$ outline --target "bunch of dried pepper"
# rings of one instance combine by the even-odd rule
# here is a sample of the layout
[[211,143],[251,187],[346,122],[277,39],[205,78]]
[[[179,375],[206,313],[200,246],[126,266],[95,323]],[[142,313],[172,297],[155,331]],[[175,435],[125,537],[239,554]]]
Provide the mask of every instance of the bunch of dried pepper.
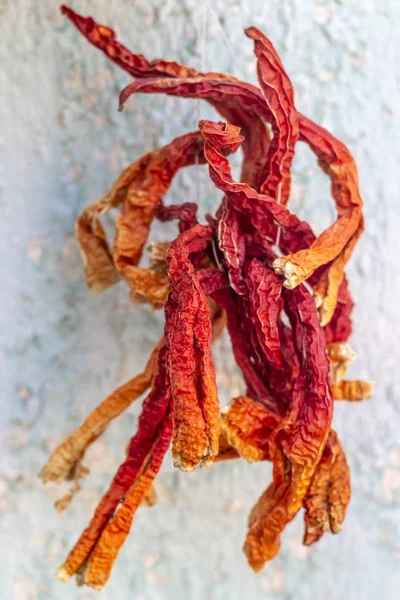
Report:
[[[133,93],[158,93],[207,100],[228,122],[200,121],[198,131],[183,135],[162,148],[149,153],[125,169],[106,195],[83,211],[77,221],[76,232],[89,288],[94,294],[123,279],[129,286],[131,299],[165,309],[165,331],[143,371],[107,397],[51,456],[41,473],[43,481],[75,481],[70,494],[59,501],[58,510],[66,508],[87,470],[81,463],[86,450],[115,418],[148,389],[136,432],[129,445],[127,455],[88,525],[57,574],[65,582],[75,573],[79,582],[101,589],[108,580],[114,562],[129,531],[137,507],[144,502],[153,502],[152,484],[171,441],[174,464],[185,471],[240,456],[251,462],[269,460],[273,465],[273,481],[252,509],[244,550],[253,569],[259,570],[278,553],[281,532],[303,505],[305,512],[305,545],[314,543],[327,531],[340,531],[351,494],[348,464],[337,435],[331,428],[333,400],[363,400],[372,394],[369,382],[342,379],[355,354],[348,344],[353,304],[343,270],[363,229],[362,206],[355,163],[346,146],[295,109],[293,86],[271,42],[254,26],[244,32],[254,42],[259,88],[219,73],[201,73],[176,63],[133,54],[118,42],[113,31],[62,6],[62,10],[86,38],[135,79],[120,95],[120,109]],[[298,140],[307,143],[330,178],[338,220],[319,236],[286,207],[290,194],[292,160]],[[165,206],[162,201],[178,169],[195,164],[208,164],[211,181],[224,193],[220,208],[205,226],[197,221],[197,204]],[[220,411],[211,348],[212,342],[227,327],[236,361],[242,372],[247,392]],[[149,269],[139,265],[153,219],[179,222],[179,234],[176,241],[152,244]],[[98,217],[119,206],[114,242],[111,248]],[[240,183],[233,179],[227,156],[242,146],[243,162]]]

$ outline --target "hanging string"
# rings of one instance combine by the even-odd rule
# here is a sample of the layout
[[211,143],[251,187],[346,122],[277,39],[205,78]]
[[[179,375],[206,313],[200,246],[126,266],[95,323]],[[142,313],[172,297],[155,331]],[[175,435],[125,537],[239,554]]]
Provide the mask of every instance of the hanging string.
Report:
[[[281,249],[280,248],[281,228],[278,226],[277,227],[277,232],[274,246],[273,248],[277,255],[279,256],[283,256],[283,253]],[[277,203],[280,204],[281,202],[280,193],[278,196]]]
[[218,24],[221,34],[222,37],[230,53],[232,61],[232,65],[234,69],[234,67],[237,53],[236,51],[236,54],[233,46],[229,39],[223,26],[217,14],[212,6],[213,5],[209,5],[209,9],[210,15],[211,13],[214,18],[215,22]]
[[[209,1],[210,0],[203,0],[201,24],[200,41],[199,45],[200,47],[200,72],[203,73],[206,71],[206,53],[207,31],[208,12],[215,14]],[[199,198],[200,194],[199,175],[199,170],[198,155],[196,155],[195,162],[195,167],[196,193],[199,206],[200,206]],[[219,260],[215,240],[212,238],[212,249],[215,262],[219,270],[223,272],[223,268]],[[197,127],[201,117],[201,101],[199,97],[197,100]],[[198,215],[198,219],[200,223],[206,224],[206,222],[201,215]],[[226,37],[224,30],[223,33],[223,37],[229,42]]]
[[[207,21],[208,11],[210,7],[209,4],[209,0],[203,0],[201,10],[201,18],[199,42],[200,56],[200,72],[204,72],[206,69],[206,51]],[[195,179],[196,201],[199,206],[201,205],[200,200],[200,184],[199,161],[198,156],[196,153],[195,162]],[[201,101],[199,97],[196,102],[196,111],[197,115],[196,130],[198,127],[198,123],[201,119]]]
[[[207,22],[208,12],[211,8],[208,0],[203,0],[202,11],[201,25],[200,46],[200,72],[206,72],[206,50]],[[198,107],[200,107],[200,100],[198,100]]]
[[[232,59],[233,69],[234,70],[236,55],[233,47],[219,18],[211,4],[209,7],[209,13],[213,16],[215,21],[218,25],[223,39],[230,53]],[[279,257],[283,255],[279,245],[281,236],[281,230],[278,226],[274,248]],[[281,200],[280,188],[278,192],[277,203],[280,204]]]

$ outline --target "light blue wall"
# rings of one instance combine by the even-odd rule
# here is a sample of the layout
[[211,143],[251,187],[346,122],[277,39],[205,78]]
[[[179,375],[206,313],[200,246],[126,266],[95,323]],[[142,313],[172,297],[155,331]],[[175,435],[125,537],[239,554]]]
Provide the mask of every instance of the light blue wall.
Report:
[[[59,490],[41,487],[36,475],[50,452],[108,392],[143,366],[145,357],[162,330],[162,317],[143,306],[129,306],[124,284],[92,298],[83,284],[80,260],[73,237],[74,220],[81,209],[105,191],[123,167],[147,151],[196,126],[198,110],[195,102],[161,97],[132,98],[123,114],[117,113],[117,93],[130,80],[84,40],[60,14],[55,0],[0,1],[0,81],[1,333],[1,424],[4,445],[0,457],[0,597],[9,600],[90,600],[96,593],[57,582],[53,573],[82,528],[123,455],[125,445],[134,429],[140,405],[135,406],[91,449],[87,460],[92,472],[66,515],[58,516],[51,505]],[[310,0],[212,0],[206,31],[205,69],[224,70],[255,80],[252,45],[241,33],[245,25],[258,24],[274,41],[295,84],[299,108],[348,143],[358,162],[368,228],[349,266],[351,288],[357,303],[353,344],[359,356],[350,373],[376,381],[376,395],[368,404],[337,407],[335,420],[352,468],[353,498],[344,530],[338,537],[327,536],[313,549],[301,547],[302,521],[300,517],[287,529],[279,557],[258,577],[249,570],[241,550],[248,511],[270,479],[269,466],[232,463],[186,475],[172,469],[169,457],[157,482],[159,506],[140,510],[102,599],[139,600],[398,600],[400,587],[399,294],[398,258],[400,254],[399,163],[399,84],[400,10],[397,0],[340,0],[325,2]],[[118,28],[121,39],[134,49],[151,57],[163,56],[201,67],[202,2],[198,0],[73,0],[72,7]],[[296,157],[292,205],[320,231],[334,216],[328,184],[303,146]],[[216,345],[218,377],[224,401],[241,387],[224,339]],[[169,196],[177,201],[197,198],[194,170],[179,176]],[[198,185],[205,210],[219,199],[201,169]],[[200,116],[212,114],[201,104]]]

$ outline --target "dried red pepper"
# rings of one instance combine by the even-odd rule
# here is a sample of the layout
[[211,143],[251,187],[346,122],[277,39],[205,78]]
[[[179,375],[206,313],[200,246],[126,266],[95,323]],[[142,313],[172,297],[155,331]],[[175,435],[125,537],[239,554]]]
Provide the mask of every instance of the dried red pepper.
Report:
[[278,203],[286,204],[289,198],[290,190],[290,171],[295,145],[299,137],[299,117],[294,105],[294,90],[277,53],[271,42],[257,28],[251,27],[245,30],[246,35],[255,41],[255,54],[258,60],[257,70],[260,86],[271,114],[271,121],[273,136],[263,173],[263,180],[260,190],[276,199]]
[[131,441],[129,446],[127,458],[120,467],[108,491],[100,502],[88,527],[83,533],[58,572],[58,577],[63,580],[67,580],[84,565],[93,551],[103,531],[114,515],[119,505],[124,499],[141,474],[158,441],[160,431],[170,412],[171,404],[171,389],[166,364],[168,351],[165,344],[158,354],[158,372],[155,378],[152,391],[144,402],[142,412],[139,418],[138,431]]
[[180,235],[170,246],[167,253],[171,291],[165,307],[165,335],[169,349],[168,368],[174,405],[173,418],[174,431],[173,440],[173,450],[174,464],[184,470],[192,470],[198,463],[209,464],[218,453],[218,442],[221,432],[220,414],[217,393],[214,367],[211,354],[212,328],[208,303],[189,257],[194,253],[203,251],[210,241],[212,234],[212,227],[198,225]]
[[[77,222],[77,236],[84,262],[86,280],[91,291],[99,292],[123,278],[128,282],[132,300],[150,302],[154,308],[165,307],[165,335],[155,349],[144,372],[111,394],[72,436],[55,451],[41,474],[44,481],[74,480],[70,494],[59,502],[59,508],[67,505],[86,471],[80,462],[88,445],[141,393],[152,387],[144,402],[137,432],[131,440],[126,458],[90,522],[57,574],[63,581],[76,574],[80,582],[100,589],[108,581],[114,561],[129,531],[136,510],[152,492],[152,484],[171,441],[174,464],[184,470],[242,456],[250,462],[268,460],[273,462],[273,480],[251,512],[245,549],[250,565],[257,571],[278,553],[282,529],[304,505],[306,529],[304,544],[315,543],[325,531],[337,532],[343,523],[350,496],[349,467],[336,433],[331,428],[333,400],[359,401],[372,395],[369,382],[342,379],[354,354],[347,342],[351,332],[351,312],[354,306],[343,270],[364,227],[355,163],[345,145],[296,110],[292,84],[273,45],[256,27],[247,28],[246,35],[253,40],[260,88],[220,73],[202,73],[177,63],[135,55],[117,41],[113,31],[62,6],[62,10],[91,42],[136,80],[121,93],[120,108],[132,93],[162,93],[182,97],[207,99],[229,123],[201,121],[197,132],[187,134],[137,160],[122,173],[106,196],[83,211]],[[338,220],[319,236],[285,206],[290,199],[291,166],[297,140],[305,141],[317,156],[321,168],[330,176]],[[225,194],[215,217],[208,216],[208,225],[197,224],[197,204],[165,206],[162,200],[179,168],[208,162],[211,181]],[[235,358],[248,391],[220,412],[211,344],[227,326]],[[175,241],[151,244],[150,268],[138,266],[153,220],[178,220],[179,234]],[[114,207],[120,207],[112,251],[98,217]],[[227,156],[241,145],[243,149],[241,182],[234,181]],[[276,241],[284,255],[276,255]],[[265,123],[271,124],[272,141]]]
[[[76,26],[83,35],[94,45],[105,53],[107,57],[135,78],[167,77],[176,78],[186,78],[201,75],[220,78],[232,78],[220,73],[210,73],[202,74],[194,69],[179,64],[175,62],[156,59],[149,62],[143,55],[135,55],[117,41],[113,29],[97,24],[92,18],[85,18],[63,5],[62,11]],[[245,137],[243,148],[244,157],[242,171],[242,179],[258,189],[261,179],[261,174],[264,168],[265,156],[269,149],[270,137],[266,126],[262,118],[250,111],[233,97],[222,99],[209,99],[210,104],[214,106],[225,119],[235,125],[240,126]]]

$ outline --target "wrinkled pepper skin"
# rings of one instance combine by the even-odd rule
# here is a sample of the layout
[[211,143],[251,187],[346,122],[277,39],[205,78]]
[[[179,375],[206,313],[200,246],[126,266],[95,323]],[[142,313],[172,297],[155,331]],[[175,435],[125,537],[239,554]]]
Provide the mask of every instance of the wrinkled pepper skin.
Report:
[[[85,279],[90,292],[98,293],[122,280],[128,284],[130,300],[164,310],[165,326],[143,372],[112,392],[52,454],[40,475],[44,482],[72,481],[72,490],[55,505],[64,510],[79,489],[79,479],[89,472],[82,464],[86,450],[131,403],[147,392],[134,434],[123,461],[89,523],[56,574],[64,582],[76,574],[77,582],[101,590],[111,577],[113,565],[130,530],[138,507],[155,503],[154,481],[170,446],[174,465],[184,471],[242,457],[247,462],[271,461],[273,469],[272,479],[250,513],[244,548],[250,567],[258,571],[279,552],[283,530],[303,506],[305,523],[304,545],[312,545],[326,532],[337,533],[343,525],[351,495],[350,470],[337,433],[331,427],[334,401],[358,402],[372,396],[370,382],[343,379],[355,355],[348,342],[352,329],[351,315],[354,306],[344,269],[364,228],[356,164],[345,144],[296,110],[294,88],[272,42],[254,26],[244,31],[253,44],[259,87],[218,72],[203,73],[175,62],[136,55],[119,43],[113,30],[62,6],[62,11],[88,40],[134,79],[119,95],[120,111],[133,93],[158,94],[205,100],[219,112],[224,122],[201,120],[197,131],[186,133],[135,161],[122,172],[107,194],[83,210],[76,223],[76,235],[83,261]],[[318,236],[290,208],[291,170],[297,142],[307,143],[330,180],[337,220]],[[206,224],[199,222],[196,203],[164,204],[164,198],[180,169],[206,163],[212,183],[224,195],[215,216],[206,215]],[[227,329],[234,356],[243,377],[245,392],[220,410],[211,344]],[[178,237],[150,243],[149,267],[142,261],[155,219],[161,223],[176,221]],[[108,240],[99,218],[112,209],[118,209],[113,242]],[[240,181],[233,178],[228,156],[241,148],[243,157]]]

